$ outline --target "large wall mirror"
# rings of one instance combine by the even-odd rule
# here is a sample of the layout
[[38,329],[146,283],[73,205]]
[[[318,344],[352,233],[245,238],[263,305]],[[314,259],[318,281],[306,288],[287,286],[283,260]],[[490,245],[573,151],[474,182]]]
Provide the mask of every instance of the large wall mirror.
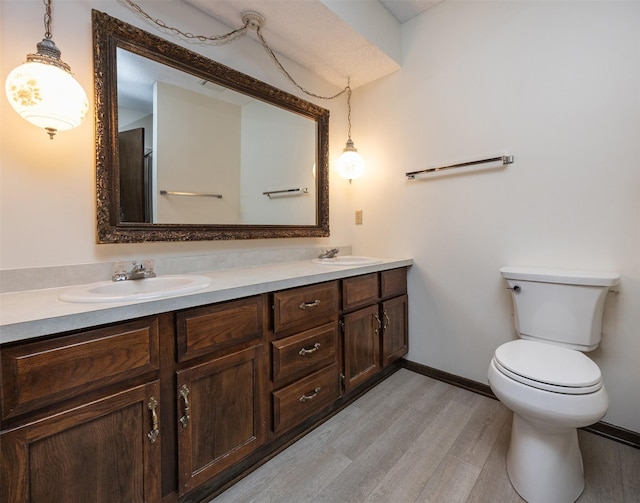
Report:
[[93,10],[97,180],[97,236],[100,243],[329,236],[328,183],[328,110],[320,107],[100,12]]

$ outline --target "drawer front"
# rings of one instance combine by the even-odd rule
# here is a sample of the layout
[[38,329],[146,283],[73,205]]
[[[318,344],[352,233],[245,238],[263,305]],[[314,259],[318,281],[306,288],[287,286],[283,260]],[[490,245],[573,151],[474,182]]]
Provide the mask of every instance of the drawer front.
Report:
[[261,337],[264,329],[264,306],[265,296],[254,296],[247,298],[213,305],[181,312],[176,315],[177,331],[177,343],[178,361],[183,361],[206,354],[226,349]]
[[381,274],[381,297],[386,298],[394,296],[402,295],[407,293],[407,272],[405,268],[392,269],[394,270],[383,271]]
[[281,335],[285,332],[300,331],[320,325],[338,319],[339,305],[339,293],[337,281],[324,283],[273,293],[274,324],[274,333]]
[[2,349],[2,412],[4,418],[12,417],[119,381],[158,369],[158,322],[156,318],[146,319],[34,343],[29,343]]
[[273,428],[275,433],[285,431],[318,412],[338,399],[340,395],[339,386],[339,375],[337,363],[328,367],[273,393]]
[[272,342],[273,381],[277,383],[306,375],[321,368],[336,362],[338,338],[338,325],[336,321],[326,325],[292,336]]
[[345,279],[342,281],[343,303],[343,309],[348,310],[373,303],[378,300],[379,292],[379,279],[378,272]]

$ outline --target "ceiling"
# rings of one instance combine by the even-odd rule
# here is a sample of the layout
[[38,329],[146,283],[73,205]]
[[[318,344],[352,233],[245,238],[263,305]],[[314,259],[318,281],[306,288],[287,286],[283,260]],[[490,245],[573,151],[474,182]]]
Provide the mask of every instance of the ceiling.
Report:
[[[399,70],[402,61],[401,46],[401,25],[443,0],[269,0],[182,0],[229,27],[234,29],[242,25],[242,14],[248,11],[258,12],[267,20],[261,31],[268,44],[274,52],[296,62],[339,88],[344,88],[349,77],[353,89]],[[255,33],[250,33],[251,37],[257,38]]]
[[420,14],[444,0],[380,0],[384,7],[401,23],[405,22]]

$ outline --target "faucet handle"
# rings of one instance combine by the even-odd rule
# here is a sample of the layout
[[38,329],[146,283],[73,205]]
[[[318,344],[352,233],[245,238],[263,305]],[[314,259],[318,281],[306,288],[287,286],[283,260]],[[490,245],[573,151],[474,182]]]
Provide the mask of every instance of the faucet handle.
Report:
[[127,279],[126,266],[125,262],[121,261],[113,263],[113,270],[112,281],[121,281]]
[[152,259],[146,259],[142,261],[142,265],[144,270],[149,272],[153,272],[154,268],[154,260]]

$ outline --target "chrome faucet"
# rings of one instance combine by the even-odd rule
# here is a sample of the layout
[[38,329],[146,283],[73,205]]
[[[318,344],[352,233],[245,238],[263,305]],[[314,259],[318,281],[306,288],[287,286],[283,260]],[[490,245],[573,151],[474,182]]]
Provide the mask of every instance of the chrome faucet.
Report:
[[153,269],[154,265],[152,260],[145,260],[139,264],[135,261],[132,262],[132,267],[129,272],[125,272],[123,263],[118,263],[115,267],[116,269],[112,277],[112,281],[136,280],[157,277]]
[[338,247],[333,249],[327,250],[326,250],[319,255],[318,258],[321,259],[325,259],[334,258],[338,255],[339,251]]

